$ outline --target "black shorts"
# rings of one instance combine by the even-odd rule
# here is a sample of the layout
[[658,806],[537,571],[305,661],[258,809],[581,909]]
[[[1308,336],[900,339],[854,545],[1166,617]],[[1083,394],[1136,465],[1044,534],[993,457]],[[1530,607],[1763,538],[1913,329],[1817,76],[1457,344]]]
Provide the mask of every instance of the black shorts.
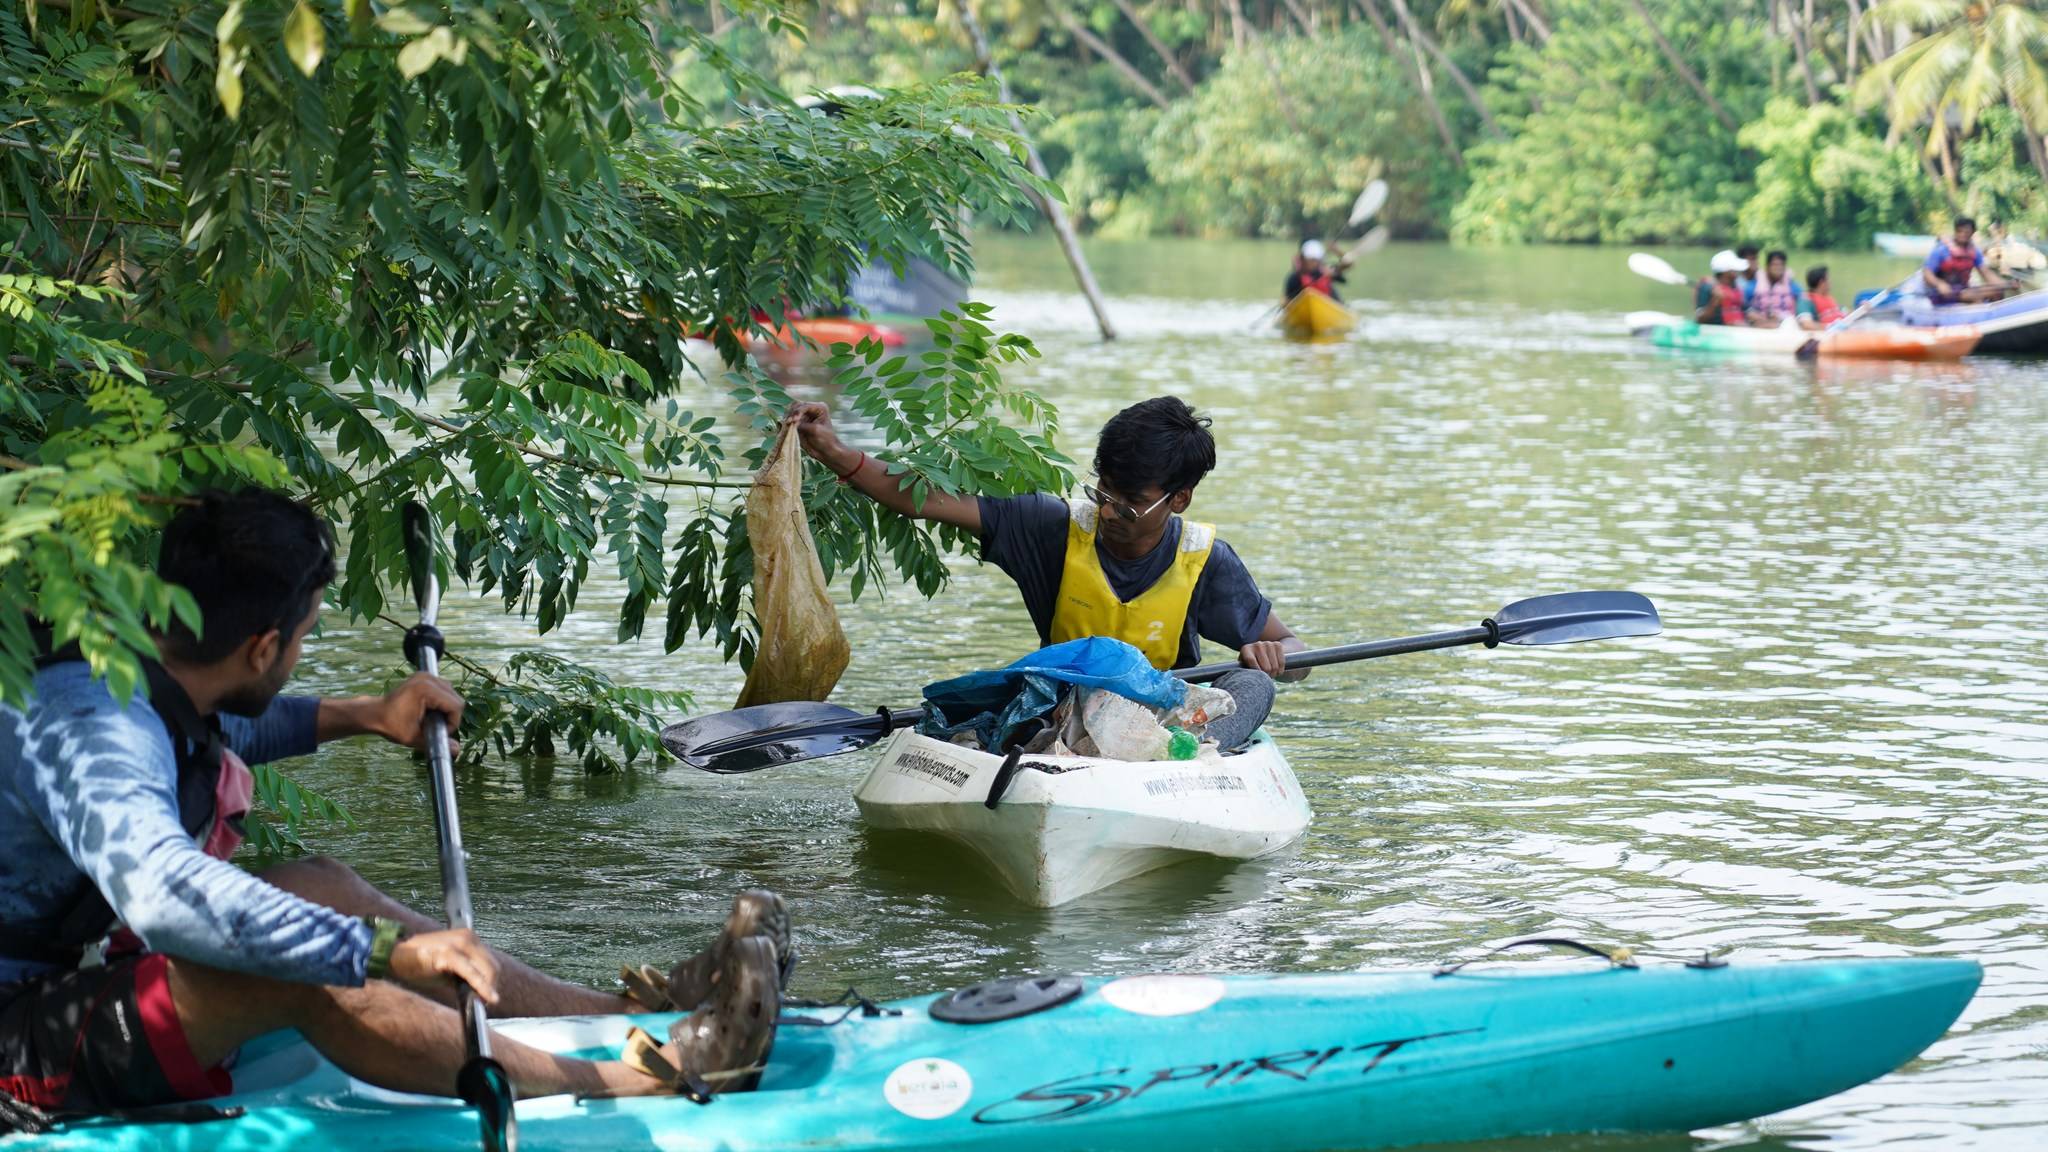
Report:
[[224,1095],[233,1088],[225,1068],[202,1069],[195,1059],[172,1004],[164,955],[145,954],[117,959],[102,967],[55,972],[0,986],[0,1090],[18,1100],[50,1112],[95,1112],[152,1106]]

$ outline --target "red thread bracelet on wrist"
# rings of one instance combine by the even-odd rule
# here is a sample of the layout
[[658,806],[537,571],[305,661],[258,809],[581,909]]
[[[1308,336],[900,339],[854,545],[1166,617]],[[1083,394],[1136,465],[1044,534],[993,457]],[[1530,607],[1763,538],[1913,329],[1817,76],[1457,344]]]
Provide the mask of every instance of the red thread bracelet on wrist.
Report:
[[850,484],[853,477],[858,474],[868,461],[868,456],[863,450],[860,454],[860,458],[854,466],[844,474],[834,473],[841,484]]

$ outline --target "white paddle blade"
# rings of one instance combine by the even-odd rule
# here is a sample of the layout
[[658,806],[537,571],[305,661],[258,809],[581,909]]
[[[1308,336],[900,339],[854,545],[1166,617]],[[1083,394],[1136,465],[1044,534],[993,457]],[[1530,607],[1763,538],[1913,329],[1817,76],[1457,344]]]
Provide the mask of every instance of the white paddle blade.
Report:
[[1689,278],[1675,269],[1666,261],[1649,253],[1637,252],[1629,257],[1627,263],[1630,270],[1643,277],[1674,286],[1682,286],[1691,283]]
[[1684,322],[1680,317],[1656,311],[1638,311],[1628,313],[1624,318],[1627,329],[1632,335],[1639,335],[1659,326],[1674,326]]
[[1357,228],[1376,215],[1383,206],[1389,194],[1389,188],[1384,180],[1375,179],[1366,186],[1355,201],[1346,224],[1348,228]]
[[1388,243],[1390,236],[1389,231],[1383,224],[1374,228],[1342,254],[1336,263],[1339,269],[1348,268],[1361,257],[1378,251]]

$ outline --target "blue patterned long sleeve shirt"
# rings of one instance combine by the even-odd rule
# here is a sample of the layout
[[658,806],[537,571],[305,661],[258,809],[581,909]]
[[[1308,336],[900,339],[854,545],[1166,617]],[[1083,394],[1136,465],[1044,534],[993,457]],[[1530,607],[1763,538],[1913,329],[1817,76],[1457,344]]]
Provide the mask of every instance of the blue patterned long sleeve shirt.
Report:
[[[26,712],[0,705],[0,926],[10,935],[51,938],[85,879],[95,885],[122,922],[153,951],[205,965],[295,982],[355,986],[364,981],[372,934],[362,921],[284,892],[246,871],[205,854],[179,819],[175,754],[167,728],[146,701],[117,702],[81,661],[46,667],[35,679],[35,697]],[[226,744],[251,765],[313,751],[319,701],[308,697],[280,697],[256,720],[222,716]],[[0,983],[20,980],[48,966],[0,956]]]

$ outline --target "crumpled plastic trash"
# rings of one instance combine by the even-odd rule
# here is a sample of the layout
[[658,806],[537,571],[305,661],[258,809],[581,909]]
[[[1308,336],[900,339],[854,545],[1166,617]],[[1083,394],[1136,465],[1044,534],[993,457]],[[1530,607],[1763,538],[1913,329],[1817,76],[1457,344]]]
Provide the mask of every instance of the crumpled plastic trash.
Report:
[[1193,758],[1199,746],[1199,735],[1188,730],[1232,711],[1235,702],[1226,692],[1190,684],[1189,698],[1176,708],[1164,712],[1102,689],[1087,690],[1076,709],[1084,735],[1068,743],[1077,749],[1091,749],[1081,754],[1134,762],[1154,762]]
[[746,504],[747,533],[754,552],[753,603],[760,630],[754,660],[735,707],[794,701],[825,701],[849,662],[850,648],[838,621],[807,519],[803,495],[803,456],[797,439],[786,427],[771,449],[748,494]]

